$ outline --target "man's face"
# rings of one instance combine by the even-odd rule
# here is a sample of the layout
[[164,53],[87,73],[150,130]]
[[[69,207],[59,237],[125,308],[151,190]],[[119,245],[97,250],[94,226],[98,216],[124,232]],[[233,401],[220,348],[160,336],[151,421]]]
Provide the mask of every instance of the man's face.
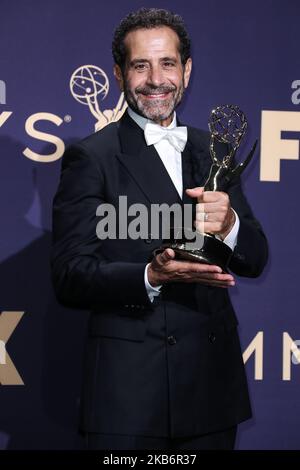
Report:
[[183,68],[179,51],[179,39],[176,33],[169,27],[160,27],[151,29],[141,29],[128,33],[125,39],[127,54],[125,68],[123,76],[119,67],[115,65],[115,75],[124,93],[129,106],[139,114],[160,124],[166,126],[171,122],[174,110],[181,100],[184,90],[188,85],[191,69],[191,58]]

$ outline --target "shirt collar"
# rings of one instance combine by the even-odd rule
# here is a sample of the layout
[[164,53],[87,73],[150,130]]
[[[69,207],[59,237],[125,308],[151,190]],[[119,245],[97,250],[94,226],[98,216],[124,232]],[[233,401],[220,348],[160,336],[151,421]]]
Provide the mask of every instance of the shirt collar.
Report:
[[144,117],[138,114],[134,111],[128,105],[128,113],[131,118],[138,124],[138,126],[144,130],[146,125],[149,122],[158,125],[159,127],[171,129],[175,127],[176,127],[176,111],[174,111],[173,119],[169,126],[165,127],[159,125],[155,123],[151,120]]

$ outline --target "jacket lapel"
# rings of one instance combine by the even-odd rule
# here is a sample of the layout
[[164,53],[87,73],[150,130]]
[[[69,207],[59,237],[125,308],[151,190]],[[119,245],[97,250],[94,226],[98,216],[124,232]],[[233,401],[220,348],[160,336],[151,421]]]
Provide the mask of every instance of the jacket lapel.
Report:
[[[188,127],[188,141],[182,155],[183,197],[182,201],[165,167],[153,145],[147,146],[144,137],[144,132],[130,117],[126,111],[118,123],[121,152],[116,155],[122,165],[123,165],[150,202],[160,204],[164,202],[171,205],[175,202],[189,203],[194,202],[185,193],[185,189],[197,186],[203,186],[208,176],[211,162],[210,157],[207,151],[209,143],[209,134],[204,133],[200,136],[198,131],[192,127]],[[182,125],[179,121],[177,125]]]
[[150,202],[160,204],[164,202],[170,204],[181,201],[177,191],[165,167],[153,145],[147,146],[144,137],[144,132],[130,117],[126,112],[119,122],[119,133],[121,148],[121,152],[116,155],[121,163],[127,170]]
[[198,131],[188,126],[188,141],[182,155],[182,164],[183,186],[183,203],[187,203],[196,202],[186,195],[185,189],[203,186],[209,173],[209,166],[210,160],[207,153],[207,148],[204,142],[199,139]]

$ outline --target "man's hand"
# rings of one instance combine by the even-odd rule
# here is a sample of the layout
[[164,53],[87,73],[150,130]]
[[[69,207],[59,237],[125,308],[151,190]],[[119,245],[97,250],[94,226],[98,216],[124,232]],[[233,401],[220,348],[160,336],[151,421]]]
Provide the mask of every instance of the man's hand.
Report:
[[154,287],[158,286],[165,283],[170,282],[201,283],[206,285],[225,288],[235,285],[235,281],[232,275],[223,273],[221,267],[196,262],[180,261],[175,260],[175,253],[172,249],[168,248],[161,253],[155,256],[148,268],[147,274],[149,283]]
[[196,216],[195,225],[197,230],[202,233],[204,232],[220,236],[222,240],[229,234],[233,227],[235,222],[235,214],[231,207],[229,197],[227,193],[219,191],[204,191],[203,186],[191,189],[187,189],[186,192],[190,197],[197,198],[196,211]]

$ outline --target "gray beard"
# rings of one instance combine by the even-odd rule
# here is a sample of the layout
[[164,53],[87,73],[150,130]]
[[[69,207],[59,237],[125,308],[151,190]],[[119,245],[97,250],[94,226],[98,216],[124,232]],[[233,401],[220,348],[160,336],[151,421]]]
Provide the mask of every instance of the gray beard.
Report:
[[[130,107],[138,114],[144,117],[153,121],[159,121],[167,119],[172,115],[174,111],[181,101],[184,93],[183,83],[176,91],[174,95],[169,99],[169,105],[165,106],[164,105],[165,111],[160,111],[159,108],[162,105],[161,100],[153,100],[147,107],[147,104],[141,103],[125,85],[124,90],[125,99]],[[152,90],[155,91],[155,89]]]

